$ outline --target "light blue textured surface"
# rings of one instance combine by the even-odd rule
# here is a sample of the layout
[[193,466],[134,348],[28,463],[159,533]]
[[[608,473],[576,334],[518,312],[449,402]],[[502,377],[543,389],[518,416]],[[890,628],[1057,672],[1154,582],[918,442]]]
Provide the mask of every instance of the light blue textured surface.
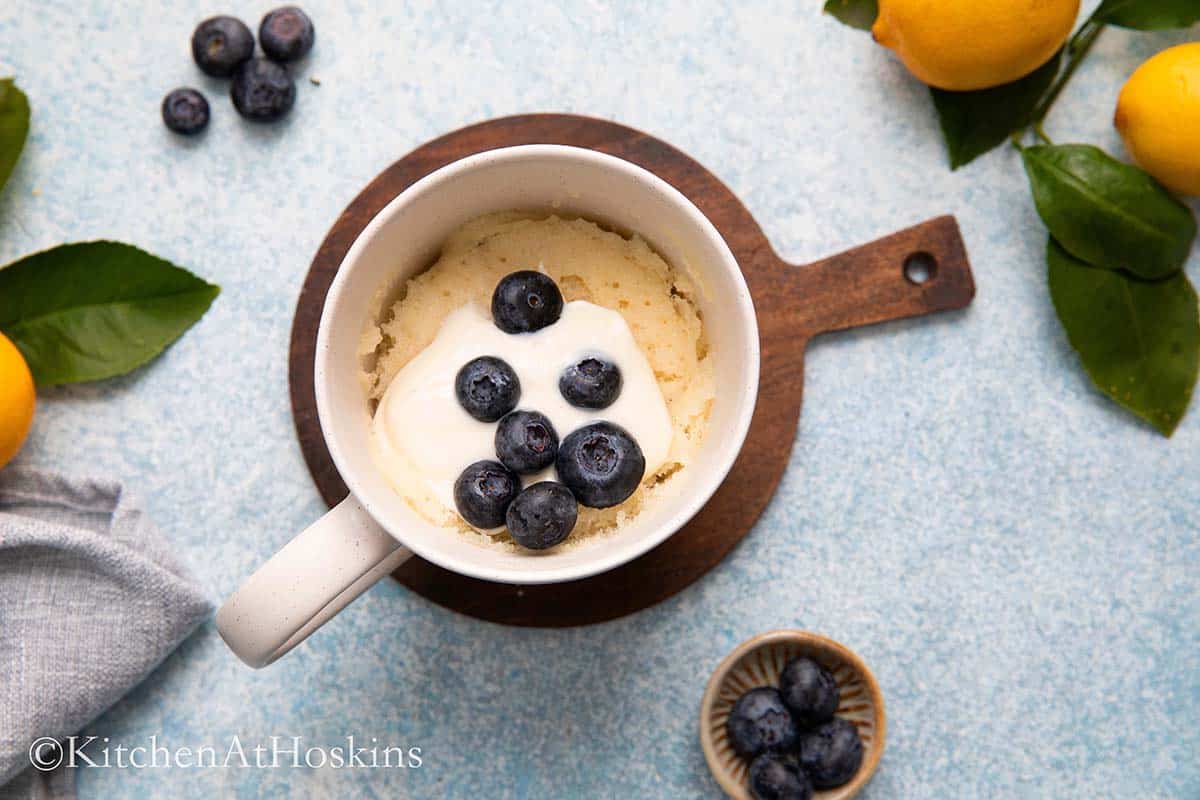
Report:
[[[820,15],[817,1],[758,3],[508,2],[379,4],[306,1],[319,34],[295,110],[285,125],[255,128],[235,116],[220,82],[202,77],[189,60],[188,37],[199,18],[226,10],[254,22],[273,4],[122,3],[19,0],[0,9],[0,66],[15,73],[35,109],[27,150],[0,202],[0,263],[68,239],[121,238],[187,266],[225,289],[207,317],[156,363],[126,378],[41,393],[38,421],[21,463],[113,475],[130,484],[215,597],[221,597],[322,509],[293,437],[285,364],[291,315],[309,258],[341,209],[384,166],[431,137],[492,116],[531,111],[572,111],[610,118],[661,136],[706,164],[744,200],[782,254],[801,263],[947,211],[958,215],[974,265],[979,297],[967,312],[827,338],[810,350],[801,432],[780,492],[750,537],[709,577],[661,606],[608,625],[552,631],[510,629],[454,615],[385,580],[293,655],[262,673],[241,666],[208,625],[89,732],[133,747],[155,734],[171,747],[301,736],[311,745],[335,745],[346,735],[424,749],[421,770],[84,770],[81,797],[246,796],[679,797],[716,795],[696,739],[698,701],[711,668],[737,642],[772,627],[810,627],[848,643],[872,665],[889,704],[889,750],[865,798],[1197,798],[1200,794],[1200,411],[1194,410],[1170,442],[1115,408],[1090,387],[1054,317],[1045,286],[1042,229],[1015,154],[1006,148],[951,174],[926,92],[867,37]],[[1121,81],[1147,56],[1197,33],[1141,34],[1109,30],[1050,118],[1050,135],[1122,151],[1109,121]],[[162,128],[157,107],[165,91],[186,83],[208,92],[215,119],[202,139],[184,141]]]

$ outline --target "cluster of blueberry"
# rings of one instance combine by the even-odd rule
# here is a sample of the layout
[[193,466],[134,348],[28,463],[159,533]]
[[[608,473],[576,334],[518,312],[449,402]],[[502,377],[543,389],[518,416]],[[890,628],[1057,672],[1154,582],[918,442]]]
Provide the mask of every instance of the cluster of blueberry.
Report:
[[[638,443],[624,428],[603,420],[582,426],[560,440],[549,418],[535,410],[515,410],[521,394],[520,380],[510,365],[496,356],[481,356],[465,364],[456,375],[455,390],[458,402],[469,415],[483,422],[497,422],[494,444],[497,460],[482,460],[469,465],[455,481],[454,498],[460,516],[475,528],[490,529],[506,525],[512,538],[523,547],[540,551],[564,541],[576,524],[579,504],[600,509],[622,503],[638,488],[645,471],[645,459]],[[494,292],[491,307],[493,323],[504,332],[517,335],[537,331],[558,321],[563,307],[562,295],[553,280],[540,272],[524,270],[503,277]],[[591,355],[567,367],[559,378],[559,392],[572,406],[594,410],[607,408],[619,397],[622,381],[618,366],[601,357]],[[541,481],[522,489],[520,476],[538,472],[553,465],[559,481]]]
[[[240,20],[231,16],[216,16],[202,22],[193,33],[191,47],[194,60],[203,72],[214,77],[232,77],[231,98],[236,109],[242,116],[254,121],[269,122],[283,117],[295,104],[296,86],[284,63],[297,60],[308,53],[315,41],[315,30],[309,17],[299,8],[290,6],[276,9],[265,15],[259,27],[259,42],[267,58],[254,58],[255,39],[250,29]],[[208,101],[197,89],[186,87],[173,90],[164,99],[161,110],[163,121],[170,130],[183,134],[196,134],[208,125],[210,114]]]
[[848,720],[834,716],[840,700],[840,692],[832,673],[811,658],[799,657],[788,662],[781,674],[779,688],[761,687],[748,691],[737,700],[726,723],[728,738],[734,750],[742,757],[752,760],[749,773],[751,793],[760,800],[809,800],[815,788],[833,788],[847,783],[859,769],[863,756],[863,745],[855,726]]

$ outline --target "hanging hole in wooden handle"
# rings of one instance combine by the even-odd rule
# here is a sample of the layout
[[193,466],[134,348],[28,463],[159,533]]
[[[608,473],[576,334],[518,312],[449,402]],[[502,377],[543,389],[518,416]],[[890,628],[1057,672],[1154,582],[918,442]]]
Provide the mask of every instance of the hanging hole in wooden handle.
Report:
[[925,251],[918,251],[908,256],[903,263],[903,274],[910,283],[919,286],[933,279],[937,273],[937,258]]

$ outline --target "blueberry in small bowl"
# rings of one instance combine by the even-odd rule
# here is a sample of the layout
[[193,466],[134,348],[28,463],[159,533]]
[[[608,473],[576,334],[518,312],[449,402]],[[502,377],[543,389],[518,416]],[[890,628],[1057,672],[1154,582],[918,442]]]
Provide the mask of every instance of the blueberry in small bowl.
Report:
[[271,59],[281,62],[293,61],[303,57],[310,51],[315,41],[315,30],[311,20],[304,11],[294,6],[287,6],[272,10],[263,17],[259,29],[259,42],[264,52]]
[[528,486],[509,505],[506,515],[506,524],[512,538],[521,546],[533,550],[543,550],[554,546],[566,539],[573,529],[577,520],[578,508],[575,498],[564,485],[552,481],[542,481]]
[[521,390],[519,379],[510,365],[501,359],[493,356],[482,356],[471,360],[457,371],[455,383],[455,391],[458,402],[469,415],[482,422],[495,422],[514,409],[519,401]]
[[863,744],[856,727],[845,718],[835,718],[800,736],[797,747],[800,766],[808,775],[817,788],[835,788],[848,782],[857,772],[863,760]]
[[811,800],[813,793],[813,786],[807,775],[803,772],[794,756],[771,753],[765,753],[756,757],[749,767],[749,783],[751,795],[757,800]]
[[491,310],[494,324],[504,332],[513,334],[534,332],[555,323],[562,314],[563,299],[559,288],[549,276],[532,270],[521,270],[505,276],[499,283],[494,291],[491,303]]
[[559,390],[568,403],[576,407],[596,410],[607,408],[619,397],[622,384],[621,372],[615,363],[599,356],[589,356],[567,367],[563,372],[559,381]]
[[509,506],[521,490],[521,484],[518,476],[499,462],[484,460],[468,465],[456,480],[453,493],[456,507],[461,517],[471,525],[484,530],[498,528],[505,524],[505,516]]
[[801,656],[789,661],[780,675],[779,688],[785,702],[799,725],[804,728],[811,728],[832,719],[840,701],[840,691],[831,672],[813,659]]
[[185,135],[193,135],[203,130],[208,124],[210,117],[210,109],[206,98],[197,90],[185,87],[173,90],[164,98],[161,108],[161,114],[165,125],[172,131]]
[[223,15],[206,19],[197,26],[191,40],[192,55],[197,65],[204,73],[214,77],[229,77],[240,64],[252,57],[254,50],[254,37],[249,28],[240,20],[231,16]]
[[555,462],[559,441],[558,436],[550,420],[540,412],[519,410],[510,412],[501,419],[497,427],[494,439],[495,449],[498,459],[517,474],[532,474],[550,466]]
[[631,434],[623,428],[611,422],[600,421],[580,427],[565,437],[559,448],[555,464],[559,480],[567,486],[582,505],[595,508],[611,507],[625,501],[637,488],[645,474],[645,459],[640,447]]
[[236,110],[245,118],[255,122],[270,122],[278,120],[287,114],[295,104],[296,90],[294,81],[284,66],[264,58],[251,58],[241,63],[235,70],[231,87],[231,98]]
[[778,690],[772,687],[758,687],[745,692],[735,703],[726,723],[728,739],[735,752],[746,759],[767,752],[782,753],[792,749],[798,733],[795,723]]

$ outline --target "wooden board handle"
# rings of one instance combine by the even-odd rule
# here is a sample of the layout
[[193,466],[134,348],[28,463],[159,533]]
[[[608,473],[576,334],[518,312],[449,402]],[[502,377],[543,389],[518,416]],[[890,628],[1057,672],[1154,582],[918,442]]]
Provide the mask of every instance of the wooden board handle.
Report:
[[965,307],[974,297],[975,289],[964,244],[954,216],[942,216],[834,256],[803,266],[788,266],[788,305],[801,304],[807,309],[800,333],[805,339],[823,333]]

